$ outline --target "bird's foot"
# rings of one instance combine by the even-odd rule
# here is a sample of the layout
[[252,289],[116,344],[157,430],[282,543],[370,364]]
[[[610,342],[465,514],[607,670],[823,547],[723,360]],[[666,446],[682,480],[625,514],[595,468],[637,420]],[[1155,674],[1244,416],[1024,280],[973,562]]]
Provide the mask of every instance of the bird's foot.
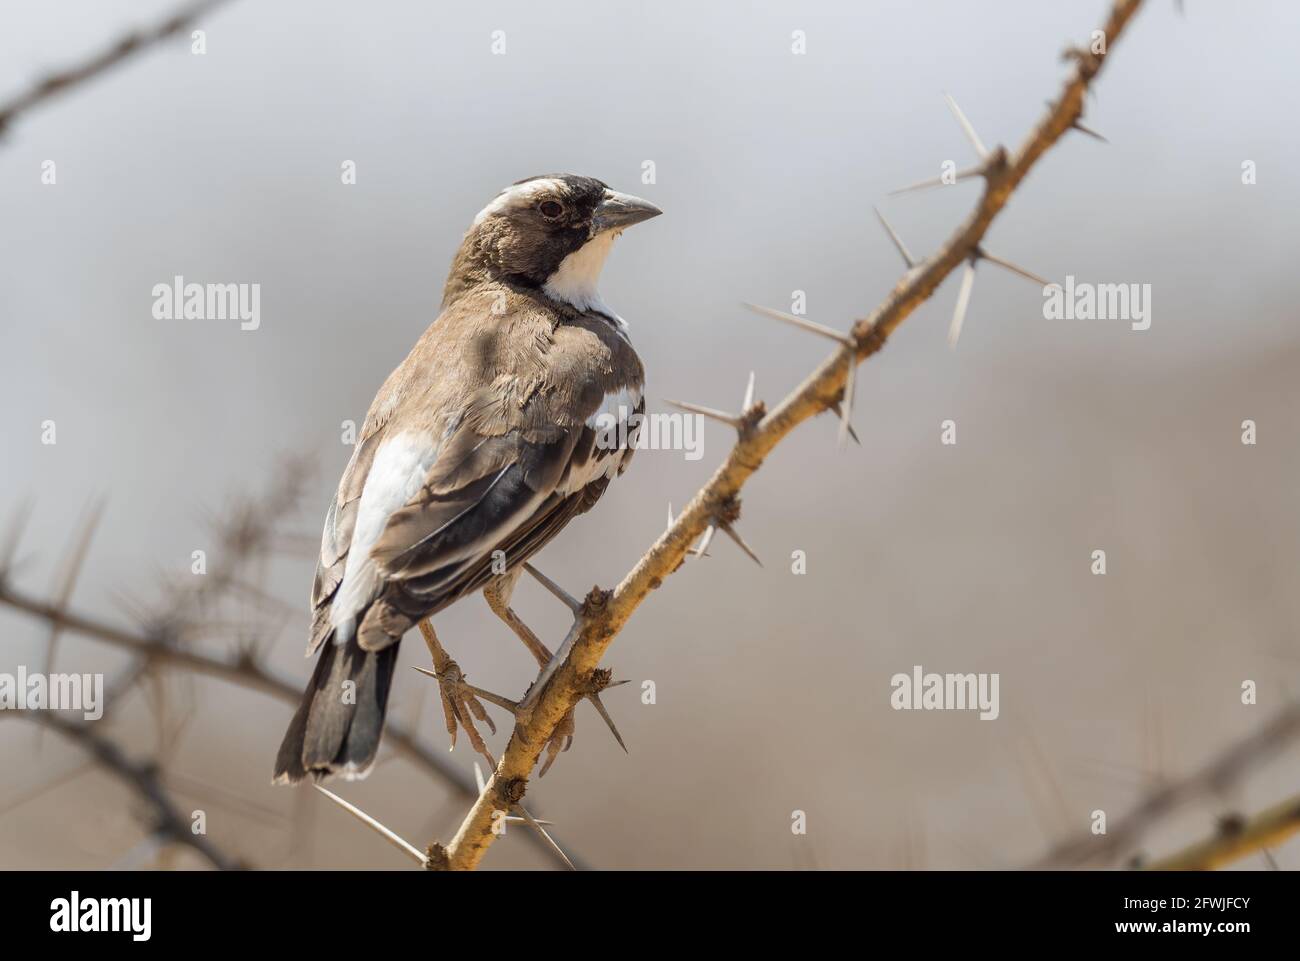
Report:
[[[509,602],[518,574],[518,568],[512,577],[504,578],[485,588],[484,594],[491,609],[516,635],[529,651],[542,669],[539,681],[549,680],[558,664],[556,657],[510,606]],[[591,702],[607,725],[619,745],[626,752],[627,748],[613,720],[600,697],[600,693],[607,688],[628,682],[624,681],[611,682],[611,671],[600,669],[593,673],[590,689],[585,696]],[[539,773],[539,778],[548,771],[558,754],[570,748],[574,734],[575,722],[572,709],[563,718],[545,747],[546,758]],[[569,595],[557,584],[528,562],[521,567],[577,615],[581,610],[582,604]],[[531,690],[515,713],[516,720],[526,720],[531,711],[533,693]]]
[[463,673],[454,660],[448,659],[439,671],[432,671],[418,667],[414,669],[437,680],[451,749],[455,747],[459,728],[463,728],[467,738],[474,750],[481,754],[491,762],[495,763],[475,725],[475,720],[485,724],[493,735],[497,729],[479,699],[491,701],[497,700],[496,696],[468,684]]
[[420,628],[430,652],[435,667],[432,671],[418,667],[414,669],[438,681],[441,702],[451,749],[455,747],[459,728],[463,729],[473,749],[482,755],[494,766],[496,762],[475,725],[476,720],[486,725],[493,735],[497,729],[479,699],[500,705],[513,712],[518,708],[514,702],[471,685],[457,663],[442,648],[428,620],[420,622]]
[[[432,671],[416,666],[415,670],[438,681],[451,747],[455,746],[458,729],[463,728],[472,747],[495,767],[496,761],[475,726],[474,720],[487,724],[491,733],[496,734],[496,728],[480,701],[486,701],[508,711],[518,721],[528,721],[532,711],[513,701],[469,684],[455,662],[447,658],[442,671]],[[559,754],[570,749],[575,732],[574,712],[572,708],[559,722],[545,746],[545,759],[539,772],[539,778],[546,774]],[[611,682],[609,670],[601,669],[595,672],[592,690],[585,695],[605,721],[619,745],[626,752],[627,748],[611,716],[600,698],[600,692],[606,688],[628,683],[624,681]]]

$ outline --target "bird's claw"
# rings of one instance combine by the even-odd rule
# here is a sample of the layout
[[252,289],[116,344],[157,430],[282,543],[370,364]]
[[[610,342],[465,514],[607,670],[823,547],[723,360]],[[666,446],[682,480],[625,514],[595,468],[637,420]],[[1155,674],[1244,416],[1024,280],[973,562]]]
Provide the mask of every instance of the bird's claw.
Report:
[[568,750],[571,746],[575,729],[574,712],[570,709],[556,727],[545,747],[546,757],[539,772],[539,777],[543,777],[550,768],[559,753]]
[[454,749],[457,739],[458,729],[463,728],[472,748],[495,765],[493,758],[475,725],[475,720],[485,724],[493,735],[497,728],[478,698],[483,697],[489,701],[502,700],[469,684],[455,660],[447,659],[440,671],[431,671],[417,667],[418,671],[437,680],[450,745],[449,749]]

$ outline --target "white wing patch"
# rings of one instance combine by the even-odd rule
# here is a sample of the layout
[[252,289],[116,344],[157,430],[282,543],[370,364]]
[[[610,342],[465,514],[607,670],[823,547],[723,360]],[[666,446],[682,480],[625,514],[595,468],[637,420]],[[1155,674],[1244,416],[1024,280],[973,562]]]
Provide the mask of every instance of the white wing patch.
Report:
[[642,390],[638,387],[626,387],[616,392],[606,394],[599,409],[588,418],[585,425],[596,432],[596,449],[586,463],[571,468],[556,487],[557,492],[566,495],[576,492],[599,478],[615,478],[634,451],[640,424],[628,425],[628,419],[642,402]]
[[586,420],[586,426],[599,430],[602,425],[607,426],[611,416],[616,419],[625,419],[641,404],[642,392],[638,386],[629,386],[612,393],[606,394],[599,408]]
[[351,639],[355,629],[355,616],[374,597],[380,586],[380,577],[369,552],[382,533],[392,513],[404,506],[418,491],[437,457],[441,445],[427,434],[404,432],[385,439],[377,451],[364,485],[342,581],[331,605],[330,621],[336,628],[334,643],[341,644]]

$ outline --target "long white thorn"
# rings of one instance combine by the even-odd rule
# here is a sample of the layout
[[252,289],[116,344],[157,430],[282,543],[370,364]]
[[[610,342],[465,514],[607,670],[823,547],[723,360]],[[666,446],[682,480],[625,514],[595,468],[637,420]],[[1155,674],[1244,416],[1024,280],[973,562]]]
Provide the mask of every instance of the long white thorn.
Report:
[[848,437],[852,429],[850,420],[852,415],[855,378],[858,364],[856,355],[850,355],[849,358],[844,391],[842,412],[839,430],[839,445],[842,449],[846,445]]
[[424,853],[363,811],[326,789],[318,785],[313,785],[315,789],[327,797],[347,812],[369,827],[395,847],[408,855],[423,867],[428,862]]
[[872,207],[880,222],[889,235],[896,248],[899,252],[907,266],[911,268],[916,266],[916,262],[912,255],[900,237],[878,208]]
[[959,171],[953,175],[952,181],[947,180],[943,175],[916,182],[888,192],[891,196],[919,190],[937,187],[972,179],[978,176],[983,176],[985,171],[983,166],[978,166]]
[[748,380],[741,409],[742,413],[748,412],[753,405],[755,392],[756,380],[756,375],[754,371],[750,371]]
[[856,345],[851,337],[834,329],[802,317],[745,302],[743,306],[759,314],[776,319],[848,346],[855,347]]
[[[830,404],[830,410],[835,414],[837,418],[844,419],[843,406],[839,403]],[[861,443],[859,438],[851,423],[846,424],[848,436],[859,446]]]
[[763,566],[761,561],[756,554],[738,533],[730,523],[721,524],[722,529],[742,550],[751,559],[759,566]]
[[570,595],[561,587],[537,569],[530,563],[525,563],[524,567],[527,572],[576,614],[580,612],[583,604]]
[[944,95],[948,104],[979,157],[985,160],[988,156],[988,151],[978,136],[970,122],[963,113],[953,97],[946,92]]
[[709,525],[706,529],[698,547],[694,549],[698,556],[708,556],[707,551],[713,537],[716,529],[714,525]]
[[587,699],[591,702],[611,731],[617,742],[625,753],[630,753],[614,721],[597,693],[589,694]]
[[741,419],[734,415],[713,408],[675,400],[665,399],[665,403],[684,411],[700,415],[723,423],[736,428],[741,427]]
[[962,277],[957,300],[948,335],[948,343],[950,348],[955,348],[960,334],[969,302],[975,274],[974,262],[968,259]]
[[978,257],[1031,281],[1043,287],[1050,286],[1051,282],[1005,259],[989,253],[981,249],[978,253]]
[[536,819],[521,805],[516,804],[515,809],[519,811],[524,821],[537,832],[547,845],[551,848],[570,870],[576,871],[578,869],[560,846],[543,827],[544,822]]

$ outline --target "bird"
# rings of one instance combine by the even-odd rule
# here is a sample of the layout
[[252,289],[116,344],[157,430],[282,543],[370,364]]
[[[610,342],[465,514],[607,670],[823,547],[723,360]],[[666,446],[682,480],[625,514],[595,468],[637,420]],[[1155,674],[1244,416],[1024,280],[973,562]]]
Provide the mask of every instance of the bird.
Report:
[[419,623],[437,662],[441,652],[445,667],[437,673],[454,747],[454,715],[467,707],[486,720],[458,668],[445,656],[427,619],[467,595],[480,592],[541,662],[550,654],[508,606],[512,590],[530,558],[577,516],[590,510],[631,459],[644,409],[644,369],[625,320],[606,305],[596,286],[614,241],[625,229],[663,213],[649,201],[613,190],[599,179],[556,173],[521,180],[502,190],[474,218],[452,260],[438,315],[378,390],[324,519],[319,559],[311,593],[312,618],[307,655],[318,660],[277,754],[274,782],[362,778],[373,768],[401,638]]

